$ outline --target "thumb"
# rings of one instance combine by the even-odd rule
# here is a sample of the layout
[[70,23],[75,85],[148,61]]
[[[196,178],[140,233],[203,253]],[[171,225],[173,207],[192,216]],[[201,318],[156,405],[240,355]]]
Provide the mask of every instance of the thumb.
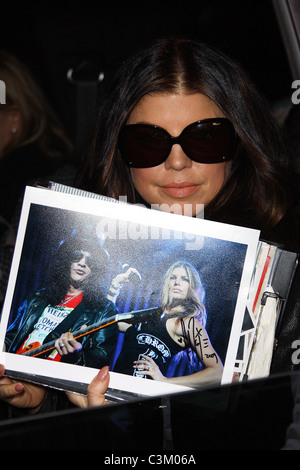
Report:
[[105,400],[105,394],[107,390],[109,382],[109,370],[108,366],[103,366],[88,386],[87,391],[88,406],[96,406],[103,405]]

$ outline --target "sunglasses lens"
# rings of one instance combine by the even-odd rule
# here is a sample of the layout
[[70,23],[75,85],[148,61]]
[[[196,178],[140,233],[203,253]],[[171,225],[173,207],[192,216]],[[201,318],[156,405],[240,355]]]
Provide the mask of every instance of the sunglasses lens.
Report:
[[72,261],[74,262],[78,262],[85,258],[85,260],[86,264],[90,267],[92,267],[94,263],[94,258],[91,254],[87,255],[81,251],[79,250],[75,250],[72,257]]
[[200,163],[218,163],[229,160],[233,157],[233,153],[235,137],[235,132],[231,122],[224,118],[200,121],[189,126],[183,131],[180,139],[182,147],[186,154],[193,160]]
[[171,147],[170,144],[170,138],[167,132],[160,128],[155,126],[139,124],[125,125],[121,131],[118,142],[120,151],[123,157],[129,166],[140,168],[146,168],[156,166],[162,163],[167,157]]

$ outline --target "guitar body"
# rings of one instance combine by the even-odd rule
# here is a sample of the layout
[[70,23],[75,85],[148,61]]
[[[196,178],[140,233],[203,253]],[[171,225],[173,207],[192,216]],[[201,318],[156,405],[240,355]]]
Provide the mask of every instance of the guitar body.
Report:
[[38,342],[34,342],[29,345],[24,347],[22,346],[17,352],[17,354],[21,354],[28,353],[33,350],[37,350],[36,349],[41,347],[41,344]]

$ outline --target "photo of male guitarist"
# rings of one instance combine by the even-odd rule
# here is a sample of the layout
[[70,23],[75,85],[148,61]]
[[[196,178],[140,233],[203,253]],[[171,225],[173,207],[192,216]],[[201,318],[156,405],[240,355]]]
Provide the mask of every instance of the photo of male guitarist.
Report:
[[[96,242],[74,236],[69,240],[62,243],[57,252],[56,262],[51,272],[47,286],[30,295],[19,308],[17,316],[6,332],[5,345],[6,351],[18,354],[36,355],[40,348],[46,351],[41,357],[51,360],[59,361],[91,367],[100,368],[110,363],[116,347],[118,333],[117,324],[108,321],[117,314],[117,306],[101,291],[100,282],[106,275],[108,260],[107,252]],[[93,329],[90,333],[82,335],[79,341],[75,339],[73,333],[98,323],[105,325],[99,329]],[[52,349],[47,349],[47,344],[52,345]],[[106,318],[109,324],[105,326]]]

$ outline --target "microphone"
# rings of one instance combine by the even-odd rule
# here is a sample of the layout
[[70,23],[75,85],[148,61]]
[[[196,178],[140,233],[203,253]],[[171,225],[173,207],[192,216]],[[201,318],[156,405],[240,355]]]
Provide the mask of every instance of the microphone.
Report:
[[141,280],[137,273],[135,272],[131,272],[129,275],[128,280],[133,283],[140,283],[141,281]]
[[[133,283],[139,283],[141,282],[141,278],[140,277],[137,273],[138,272],[131,271],[128,277],[128,281],[132,282]],[[120,272],[125,273],[130,267],[128,263],[124,264],[118,263],[121,265],[122,271]]]
[[130,311],[129,313],[131,317],[131,318],[125,320],[126,322],[131,324],[150,321],[160,321],[162,311],[160,307],[154,307],[152,308],[145,309]]

